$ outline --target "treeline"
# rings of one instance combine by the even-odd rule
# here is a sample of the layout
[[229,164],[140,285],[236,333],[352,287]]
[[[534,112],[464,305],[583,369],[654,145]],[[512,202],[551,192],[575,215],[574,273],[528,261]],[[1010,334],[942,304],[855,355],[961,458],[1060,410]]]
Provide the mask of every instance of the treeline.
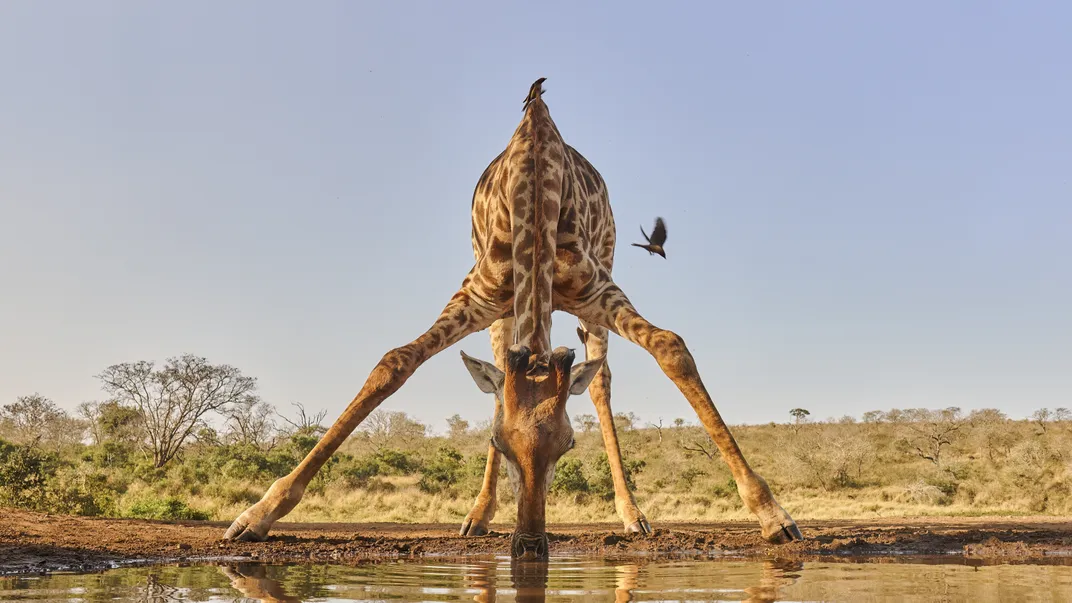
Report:
[[[110,366],[98,375],[106,400],[81,404],[72,416],[38,393],[0,407],[0,505],[58,513],[155,518],[228,519],[259,498],[269,483],[289,472],[325,433],[324,412],[311,414],[300,403],[289,418],[256,395],[256,380],[227,365],[216,365],[188,354],[162,363],[140,362]],[[792,408],[789,423],[734,427],[734,432],[751,464],[766,478],[792,513],[805,517],[917,513],[1069,513],[1072,414],[1066,409],[1040,409],[1028,420],[1012,420],[993,408],[966,412],[958,408],[873,411],[854,417],[813,421],[807,409]],[[367,521],[461,521],[479,489],[486,461],[490,420],[473,426],[455,414],[439,436],[406,412],[374,411],[318,475],[292,518]],[[680,419],[644,425],[630,412],[614,415],[630,483],[651,521],[739,517],[743,513],[733,480],[703,429]],[[613,520],[613,485],[596,418],[579,399],[571,404],[578,445],[558,463],[548,510],[552,521]],[[512,517],[513,491],[501,479],[499,521]]]

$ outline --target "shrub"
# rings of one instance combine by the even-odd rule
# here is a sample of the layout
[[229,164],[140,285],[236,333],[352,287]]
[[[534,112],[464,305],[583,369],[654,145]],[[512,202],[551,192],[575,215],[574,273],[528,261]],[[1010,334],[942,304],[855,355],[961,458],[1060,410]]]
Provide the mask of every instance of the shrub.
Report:
[[20,508],[35,510],[46,510],[48,502],[48,482],[55,475],[58,462],[54,455],[44,452],[31,445],[16,445],[0,440],[0,503]]
[[174,520],[209,520],[209,514],[192,509],[183,501],[175,497],[167,497],[162,499],[154,498],[144,498],[133,503],[123,515],[129,517],[147,519]]
[[388,475],[410,475],[421,470],[421,465],[420,461],[414,458],[409,453],[393,449],[385,449],[375,453],[374,457],[380,467],[379,470],[381,474]]
[[583,463],[580,459],[572,458],[563,458],[557,464],[553,481],[551,485],[551,491],[558,494],[581,493],[589,491],[589,484],[583,469]]
[[437,451],[437,455],[420,470],[421,476],[417,487],[423,492],[433,494],[441,492],[450,488],[461,478],[463,456],[453,448],[443,447]]
[[340,462],[337,470],[338,476],[342,483],[348,487],[355,488],[362,488],[367,486],[371,478],[379,475],[380,469],[380,465],[375,459],[365,458],[355,458],[351,457]]
[[[606,500],[611,500],[615,497],[613,478],[608,458],[604,451],[597,459],[595,466],[595,476],[589,480],[590,492]],[[623,460],[623,466],[627,487],[632,491],[636,491],[636,485],[632,476],[640,473],[646,464],[643,460]]]

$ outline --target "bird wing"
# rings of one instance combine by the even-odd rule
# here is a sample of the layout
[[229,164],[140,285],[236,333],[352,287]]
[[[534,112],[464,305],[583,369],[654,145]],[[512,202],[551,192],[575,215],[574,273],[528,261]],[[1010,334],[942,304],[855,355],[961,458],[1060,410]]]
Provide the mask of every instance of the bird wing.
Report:
[[665,224],[662,218],[659,216],[656,220],[652,235],[649,241],[652,244],[661,246],[665,243],[667,236],[667,232]]
[[640,226],[640,229],[645,240],[650,244],[651,240],[648,236],[644,231],[642,226]]

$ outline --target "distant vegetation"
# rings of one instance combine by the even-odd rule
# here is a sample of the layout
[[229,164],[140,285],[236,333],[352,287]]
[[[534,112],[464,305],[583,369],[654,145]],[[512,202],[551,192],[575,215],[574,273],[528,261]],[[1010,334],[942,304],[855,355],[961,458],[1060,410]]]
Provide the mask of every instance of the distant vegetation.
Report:
[[[24,396],[0,408],[0,505],[57,513],[171,519],[230,519],[257,500],[271,482],[293,468],[325,431],[325,414],[311,415],[299,404],[289,418],[256,396],[256,381],[234,368],[189,355],[167,360],[161,367],[144,361],[108,367],[99,375],[107,400],[80,404],[74,417],[40,394]],[[742,426],[732,429],[751,464],[766,478],[783,504],[797,519],[915,515],[1072,513],[1072,416],[1067,409],[1037,410],[1029,420],[1011,420],[997,410],[913,409],[865,412],[862,417],[814,421],[807,409],[787,406],[788,423]],[[473,426],[457,415],[448,420],[444,435],[430,435],[430,429],[403,412],[380,409],[373,413],[313,481],[303,501],[288,520],[461,522],[481,485],[489,437],[488,420]],[[614,416],[627,468],[641,508],[652,522],[748,518],[726,467],[704,430],[680,418],[643,426],[632,413]],[[559,461],[549,501],[549,521],[615,521],[612,480],[597,423],[585,396],[570,403],[578,446]],[[509,522],[515,517],[514,497],[504,474],[499,487],[500,509],[496,521]]]

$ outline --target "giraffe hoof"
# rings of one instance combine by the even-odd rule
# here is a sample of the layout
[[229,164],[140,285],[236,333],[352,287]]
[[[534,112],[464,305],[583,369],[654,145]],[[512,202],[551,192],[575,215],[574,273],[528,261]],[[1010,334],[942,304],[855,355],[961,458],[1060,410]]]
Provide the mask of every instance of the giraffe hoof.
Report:
[[488,531],[487,527],[478,522],[475,522],[471,520],[467,520],[463,524],[460,531],[460,536],[468,536],[472,537],[488,535]]
[[802,533],[795,523],[783,524],[778,529],[765,536],[766,540],[774,544],[786,544],[790,542],[804,540]]
[[260,542],[266,539],[265,535],[258,534],[249,526],[240,520],[235,520],[225,533],[222,539],[227,540],[250,542]]
[[624,528],[626,533],[639,533],[645,535],[650,535],[654,532],[646,519],[641,519]]

